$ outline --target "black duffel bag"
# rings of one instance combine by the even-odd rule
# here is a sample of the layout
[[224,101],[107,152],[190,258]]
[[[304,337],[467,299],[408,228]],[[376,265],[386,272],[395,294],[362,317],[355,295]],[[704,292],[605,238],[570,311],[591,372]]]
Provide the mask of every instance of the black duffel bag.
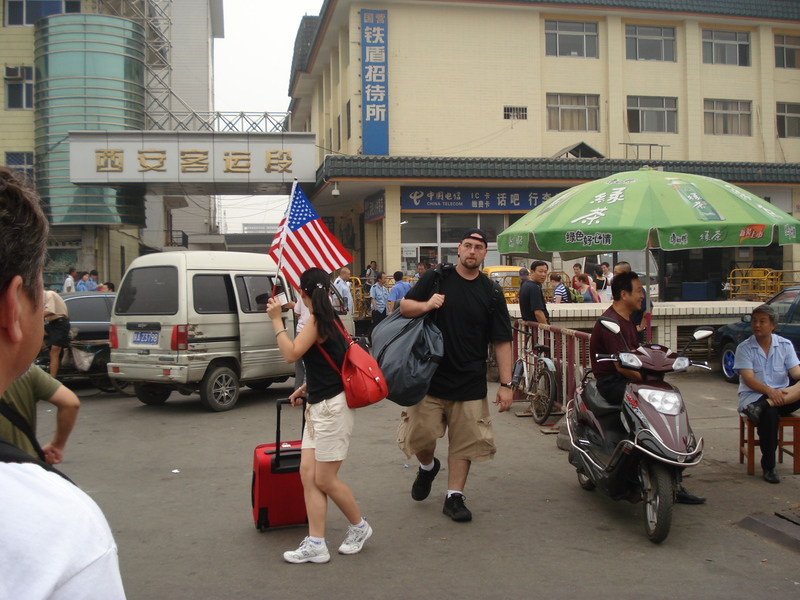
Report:
[[427,393],[434,374],[443,357],[444,345],[441,332],[428,315],[411,318],[404,317],[397,307],[392,314],[377,325],[372,333],[372,341],[373,353],[388,384],[388,399],[402,406],[408,407],[420,402]]

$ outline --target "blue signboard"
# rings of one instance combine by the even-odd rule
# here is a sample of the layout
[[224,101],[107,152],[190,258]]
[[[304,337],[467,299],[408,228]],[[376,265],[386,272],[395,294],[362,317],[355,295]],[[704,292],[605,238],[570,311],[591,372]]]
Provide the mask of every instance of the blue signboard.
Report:
[[386,10],[369,10],[361,9],[362,82],[362,154],[367,155],[389,155],[388,83],[387,38],[388,19]]
[[523,212],[529,211],[567,188],[495,188],[401,187],[401,211],[456,211],[473,212],[478,211]]
[[364,204],[364,221],[367,222],[375,221],[385,217],[385,197],[382,195],[375,196],[365,199]]

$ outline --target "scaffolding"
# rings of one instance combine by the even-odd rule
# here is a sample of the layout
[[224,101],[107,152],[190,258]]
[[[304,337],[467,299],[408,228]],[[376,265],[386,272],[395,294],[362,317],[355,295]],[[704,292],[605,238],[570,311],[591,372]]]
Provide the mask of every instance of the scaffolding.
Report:
[[197,112],[172,89],[171,36],[171,8],[173,0],[98,0],[98,12],[131,20],[141,25],[144,30],[146,45],[146,129],[168,131],[226,131],[249,132],[289,132],[290,122],[289,113],[237,113]]

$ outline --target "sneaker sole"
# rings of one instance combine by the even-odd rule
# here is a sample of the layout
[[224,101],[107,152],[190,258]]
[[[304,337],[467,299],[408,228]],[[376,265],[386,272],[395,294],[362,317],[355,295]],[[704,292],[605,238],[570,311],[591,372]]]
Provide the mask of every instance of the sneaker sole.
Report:
[[362,543],[361,547],[354,551],[343,551],[340,547],[339,554],[346,555],[353,555],[359,553],[363,548],[364,543],[371,537],[373,532],[371,526],[368,532]]
[[289,558],[285,556],[283,557],[286,562],[292,564],[302,564],[307,563],[322,564],[326,563],[330,561],[330,556],[329,554],[326,556],[320,556],[297,560]]
[[443,515],[444,514],[448,517],[455,522],[470,522],[472,519],[472,515],[465,517],[457,518],[448,513],[443,511]]

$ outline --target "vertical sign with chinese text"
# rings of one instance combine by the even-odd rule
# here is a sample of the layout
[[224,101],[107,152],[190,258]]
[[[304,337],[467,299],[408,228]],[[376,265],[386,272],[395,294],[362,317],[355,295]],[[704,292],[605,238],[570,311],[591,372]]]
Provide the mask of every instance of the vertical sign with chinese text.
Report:
[[361,10],[362,80],[362,151],[364,155],[388,155],[389,151],[388,90],[387,34],[388,20],[386,10]]

